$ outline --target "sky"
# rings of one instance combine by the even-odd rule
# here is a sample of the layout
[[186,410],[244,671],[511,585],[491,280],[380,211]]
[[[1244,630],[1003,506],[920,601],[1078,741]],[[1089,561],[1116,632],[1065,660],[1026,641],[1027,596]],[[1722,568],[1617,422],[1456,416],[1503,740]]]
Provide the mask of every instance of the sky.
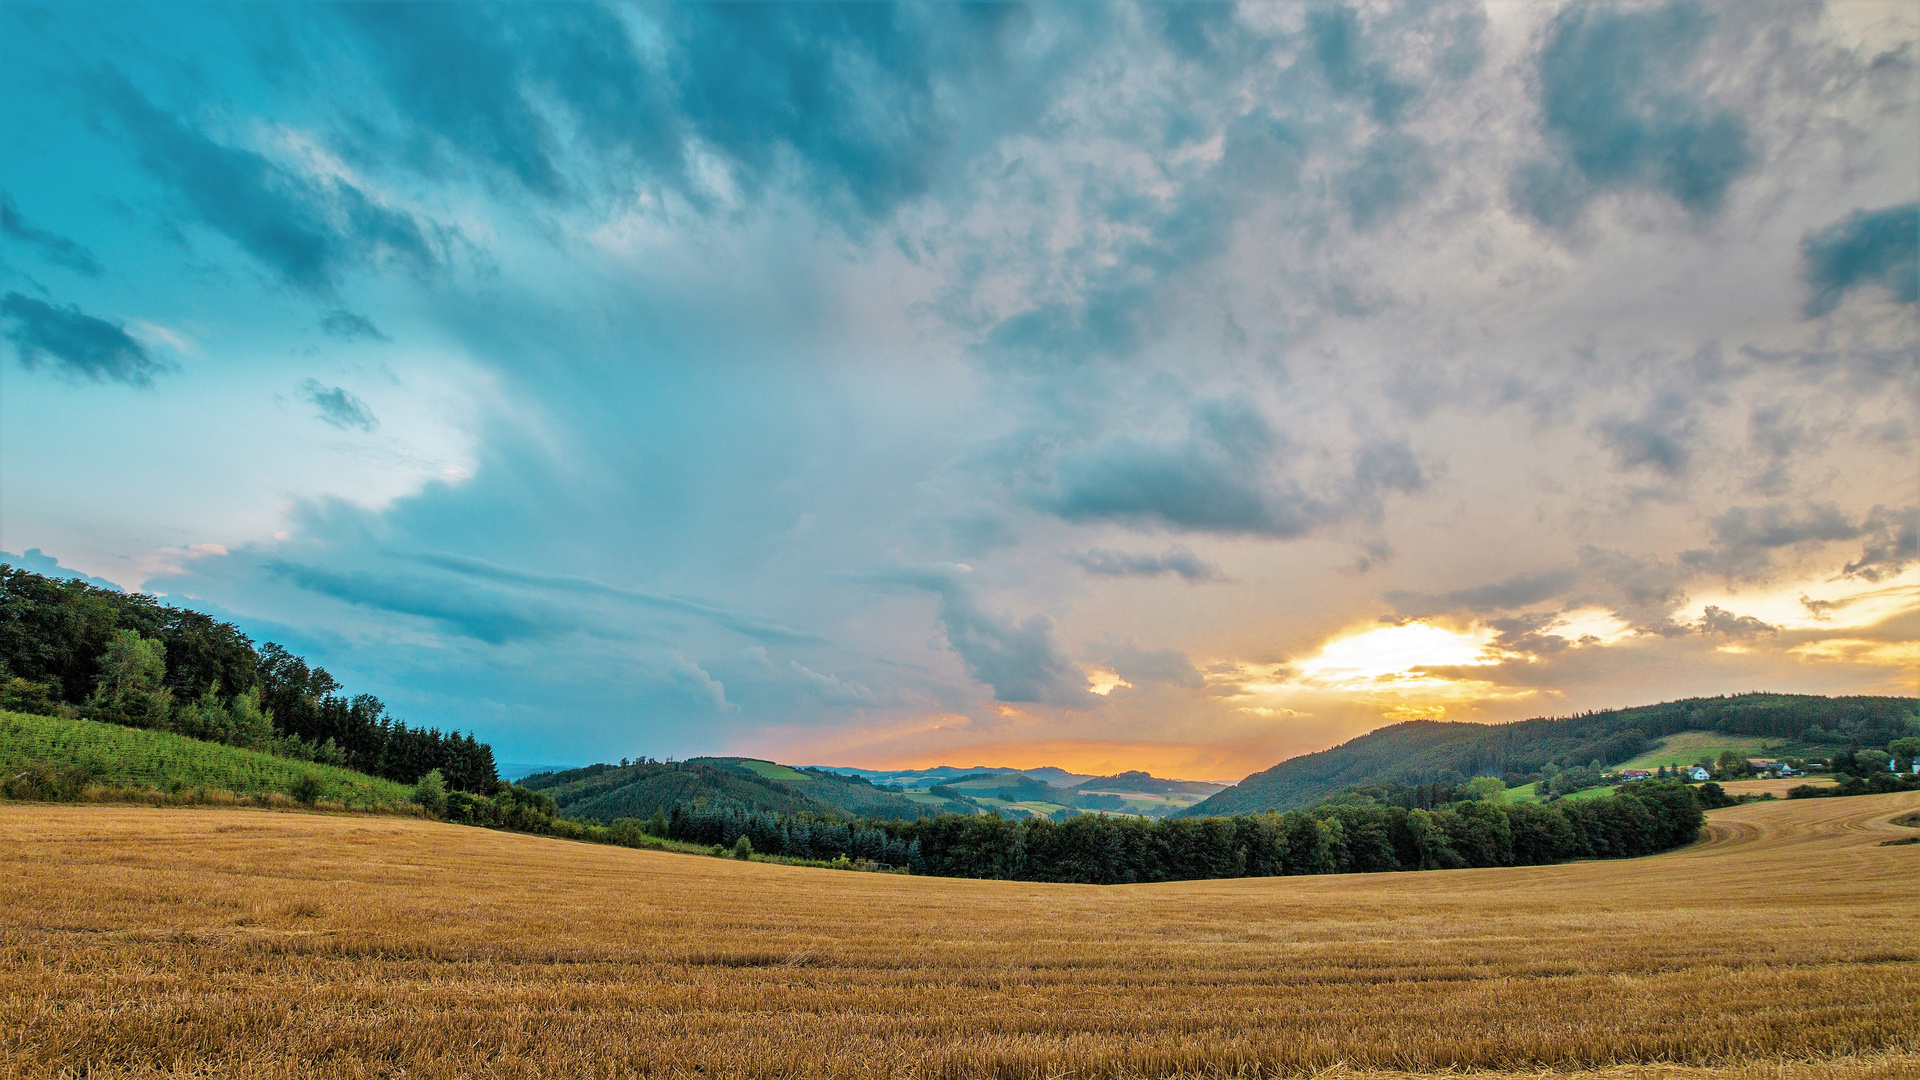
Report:
[[1409,4],[931,5],[0,5],[0,509],[0,559],[158,594],[301,652],[409,722],[475,732],[505,761],[557,763],[724,753],[867,768],[969,763],[1228,780],[1402,719],[1502,721],[1738,691],[1920,693],[1920,9],[1911,3]]

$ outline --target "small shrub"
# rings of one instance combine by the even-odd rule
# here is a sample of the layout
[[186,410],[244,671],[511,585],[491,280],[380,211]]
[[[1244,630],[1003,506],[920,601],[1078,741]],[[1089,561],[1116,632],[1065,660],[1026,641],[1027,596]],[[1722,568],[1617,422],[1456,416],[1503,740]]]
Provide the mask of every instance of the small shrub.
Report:
[[745,861],[751,860],[753,853],[753,846],[749,837],[743,833],[738,839],[731,850],[734,858]]
[[305,806],[312,807],[317,803],[324,790],[321,780],[313,774],[307,773],[300,776],[290,788],[288,794],[295,800]]
[[439,769],[435,768],[422,777],[414,791],[412,801],[435,816],[443,815],[446,811],[448,803],[448,791],[443,775]]

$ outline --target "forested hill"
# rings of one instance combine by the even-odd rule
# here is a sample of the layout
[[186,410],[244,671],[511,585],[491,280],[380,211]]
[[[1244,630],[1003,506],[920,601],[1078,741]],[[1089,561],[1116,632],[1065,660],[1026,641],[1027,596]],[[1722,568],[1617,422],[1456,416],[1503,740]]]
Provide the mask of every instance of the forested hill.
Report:
[[1413,721],[1382,728],[1331,749],[1286,760],[1183,811],[1182,816],[1227,815],[1304,807],[1352,787],[1381,783],[1456,783],[1477,775],[1499,775],[1516,784],[1536,779],[1543,765],[1615,764],[1637,756],[1668,735],[1697,730],[1737,735],[1785,738],[1838,748],[1848,745],[1876,746],[1911,732],[1920,699],[1900,697],[1829,697],[1810,695],[1748,694],[1694,699],[1559,718],[1535,719],[1502,725]]
[[436,768],[456,791],[491,792],[498,780],[491,748],[468,735],[410,726],[390,716],[377,696],[349,695],[332,675],[271,642],[258,648],[238,628],[199,612],[163,604],[154,597],[49,577],[0,563],[0,708],[33,715],[73,717],[154,730],[343,767],[409,785]]
[[713,758],[681,762],[642,761],[615,765],[604,764],[526,777],[521,785],[553,798],[564,815],[607,823],[623,817],[648,818],[657,812],[668,813],[677,805],[784,814],[808,813],[829,818],[909,819],[938,813],[942,806],[919,802],[872,785],[864,779],[746,759]]

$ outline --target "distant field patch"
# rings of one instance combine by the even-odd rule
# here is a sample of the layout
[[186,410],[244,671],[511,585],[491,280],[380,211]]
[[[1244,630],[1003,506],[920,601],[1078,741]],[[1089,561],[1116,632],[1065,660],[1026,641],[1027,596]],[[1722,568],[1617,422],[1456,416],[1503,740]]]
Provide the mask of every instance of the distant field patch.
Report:
[[768,761],[749,759],[737,759],[731,762],[764,778],[789,783],[803,784],[811,782],[813,778],[793,768]]
[[[1539,792],[1539,783],[1530,783],[1517,787],[1508,789],[1505,794],[1508,801],[1542,803],[1545,797]],[[1580,800],[1598,797],[1612,793],[1618,785],[1608,785],[1584,789],[1563,797],[1570,800]]]
[[1662,739],[1655,748],[1611,769],[1629,768],[1655,770],[1662,766],[1690,766],[1701,760],[1712,761],[1728,750],[1749,758],[1778,757],[1777,750],[1795,744],[1789,740],[1777,738],[1748,737],[1696,731],[1679,733]]

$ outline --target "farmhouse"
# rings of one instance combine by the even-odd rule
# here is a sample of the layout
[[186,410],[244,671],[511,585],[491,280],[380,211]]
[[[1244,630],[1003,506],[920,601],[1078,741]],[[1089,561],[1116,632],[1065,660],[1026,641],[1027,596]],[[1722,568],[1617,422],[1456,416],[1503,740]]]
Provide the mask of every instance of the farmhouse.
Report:
[[1619,775],[1621,782],[1632,782],[1644,780],[1651,778],[1653,774],[1650,770],[1640,769],[1624,769]]
[[1708,780],[1712,777],[1710,773],[1706,768],[1696,765],[1688,767],[1684,771],[1684,776],[1689,780],[1698,782]]

